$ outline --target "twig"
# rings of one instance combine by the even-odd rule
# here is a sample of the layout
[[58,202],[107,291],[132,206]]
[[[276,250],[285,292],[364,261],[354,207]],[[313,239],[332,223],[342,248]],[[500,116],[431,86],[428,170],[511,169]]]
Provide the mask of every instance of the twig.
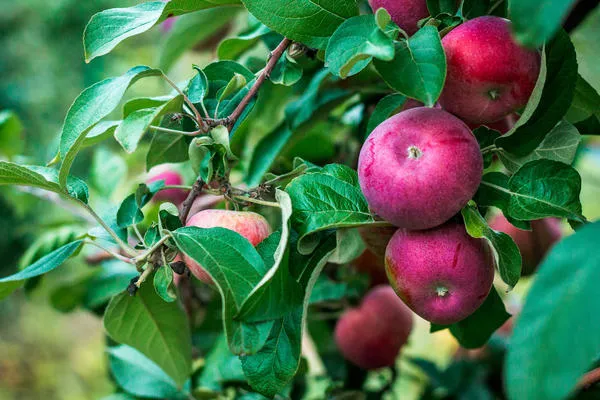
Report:
[[587,388],[596,383],[600,381],[600,368],[597,368],[587,373],[581,378],[576,387],[579,390]]
[[235,196],[231,196],[231,198],[240,201],[257,204],[270,207],[281,208],[280,204],[275,202],[266,201],[249,197],[237,195],[233,195]]
[[107,248],[92,240],[86,239],[83,243],[89,244],[95,246],[99,248],[110,255],[111,257],[130,264],[134,264],[133,260],[129,258],[115,252]]
[[154,264],[152,263],[148,263],[146,268],[139,277],[135,283],[135,286],[137,286],[137,288],[140,288],[142,284],[153,271],[154,269]]
[[137,257],[133,258],[133,261],[137,264],[141,262],[146,261],[153,253],[155,251],[161,247],[170,237],[168,234],[164,236],[153,245],[145,252]]
[[206,132],[208,129],[208,127],[201,115],[197,109],[191,101],[179,87],[164,74],[162,75],[166,82],[176,90],[183,98],[185,102],[194,114],[197,123],[199,128],[199,132]]
[[231,130],[249,103],[256,94],[264,82],[270,75],[279,60],[289,46],[293,42],[285,37],[271,54],[266,66],[257,78],[255,83],[247,94],[238,105],[233,112],[228,118],[227,124],[229,129]]
[[137,252],[128,244],[119,237],[113,229],[109,227],[95,211],[87,204],[78,200],[73,199],[87,211],[106,231],[125,252],[131,256],[136,256]]
[[181,210],[180,217],[181,223],[185,225],[192,206],[195,200],[202,191],[204,184],[202,178],[198,177],[198,178],[192,187],[187,197],[182,204],[182,208]]

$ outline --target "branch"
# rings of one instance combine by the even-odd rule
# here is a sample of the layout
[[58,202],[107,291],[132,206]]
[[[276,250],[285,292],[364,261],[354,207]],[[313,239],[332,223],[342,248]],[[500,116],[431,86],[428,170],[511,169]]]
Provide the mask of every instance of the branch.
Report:
[[231,130],[249,103],[256,94],[264,82],[270,75],[277,63],[291,43],[291,40],[284,38],[271,54],[266,66],[259,75],[255,83],[247,94],[238,105],[231,115],[226,120],[227,127]]
[[581,378],[576,387],[579,390],[585,389],[600,381],[600,368],[597,368],[587,373]]
[[193,133],[199,134],[208,131],[208,127],[206,123],[201,116],[197,109],[185,93],[172,81],[164,74],[162,75],[166,82],[178,92],[183,98],[185,102],[194,114],[197,123],[199,128],[199,130]]
[[187,197],[182,204],[182,207],[180,215],[180,219],[183,225],[185,225],[194,201],[200,194],[204,185],[202,178],[198,177]]

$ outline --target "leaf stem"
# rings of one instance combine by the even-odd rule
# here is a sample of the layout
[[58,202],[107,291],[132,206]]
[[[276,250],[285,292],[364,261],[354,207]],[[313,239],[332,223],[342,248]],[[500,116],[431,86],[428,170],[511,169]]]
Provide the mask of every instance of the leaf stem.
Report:
[[95,211],[87,204],[79,200],[73,199],[85,209],[102,227],[115,241],[125,252],[131,256],[136,256],[137,254],[136,250],[134,249],[127,243],[120,238],[113,229],[109,227]]
[[144,283],[147,278],[154,270],[154,264],[150,263],[148,263],[146,268],[139,277],[135,283],[135,285],[139,288],[141,287],[142,283]]
[[185,102],[194,114],[197,123],[199,128],[200,128],[200,132],[206,132],[208,129],[206,122],[205,122],[197,109],[188,97],[174,82],[170,80],[166,74],[162,75],[166,82],[176,90],[183,98]]
[[124,262],[131,264],[134,264],[133,260],[130,258],[121,255],[109,249],[94,241],[89,239],[84,239],[84,243],[92,245],[99,248],[100,249],[111,255],[112,257]]
[[261,72],[257,78],[255,83],[246,95],[228,118],[227,124],[230,131],[231,130],[241,115],[248,104],[257,93],[264,82],[270,75],[279,60],[292,42],[289,38],[284,38],[271,54],[266,66]]
[[203,130],[199,130],[191,132],[176,130],[153,125],[149,127],[151,129],[162,132],[187,136],[197,136],[202,133],[204,133],[204,131]]
[[279,204],[279,203],[262,200],[244,196],[238,195],[233,195],[235,196],[230,196],[235,200],[247,202],[261,205],[266,206],[278,208],[282,208]]
[[151,256],[153,252],[160,248],[170,237],[170,236],[171,235],[167,234],[162,237],[162,238],[140,255],[134,258],[133,261],[137,264],[139,263],[147,260],[149,256]]
[[145,242],[143,237],[137,226],[137,225],[133,224],[132,227],[139,241],[145,246]]
[[499,150],[499,149],[495,144],[491,144],[493,145],[490,145],[481,149],[481,150],[482,155],[486,155],[484,154],[495,152]]
[[159,191],[174,189],[188,190],[192,190],[193,186],[185,185],[167,185],[160,188]]

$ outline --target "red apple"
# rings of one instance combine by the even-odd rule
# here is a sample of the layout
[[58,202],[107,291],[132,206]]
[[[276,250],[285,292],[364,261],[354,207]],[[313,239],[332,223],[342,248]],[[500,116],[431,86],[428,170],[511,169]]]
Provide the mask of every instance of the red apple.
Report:
[[[165,184],[165,186],[177,186],[185,184],[181,174],[167,166],[159,166],[151,169],[148,174],[147,183],[150,183],[162,180]],[[187,198],[188,192],[187,190],[179,189],[167,189],[160,191],[154,195],[153,200],[159,202],[171,202],[178,206],[181,203]]]
[[388,12],[395,23],[406,32],[410,35],[414,34],[419,29],[417,23],[421,20],[429,16],[429,13],[426,0],[369,0],[369,3],[374,12],[380,8],[385,8]]
[[371,370],[394,365],[401,348],[407,341],[413,327],[413,317],[411,312],[396,295],[390,285],[382,285],[374,288],[365,296],[360,307],[356,309],[352,309],[344,313],[338,321],[335,330],[335,341],[340,351],[345,358],[354,364],[366,370]]

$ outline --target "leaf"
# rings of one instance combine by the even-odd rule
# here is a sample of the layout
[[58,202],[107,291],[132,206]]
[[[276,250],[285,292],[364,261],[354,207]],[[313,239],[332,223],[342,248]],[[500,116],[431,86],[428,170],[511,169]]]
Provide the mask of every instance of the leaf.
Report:
[[40,276],[57,268],[76,252],[80,249],[83,241],[79,240],[65,245],[55,250],[41,258],[31,265],[15,274],[0,279],[0,301],[22,285],[25,280]]
[[258,185],[261,181],[263,177],[269,170],[272,164],[292,136],[292,132],[286,124],[280,124],[271,132],[264,136],[255,147],[254,154],[247,169],[244,180],[248,186],[252,187]]
[[155,272],[153,283],[157,294],[166,302],[172,302],[177,300],[177,295],[175,287],[173,281],[173,271],[169,265],[163,265]]
[[553,37],[556,32],[560,29],[562,22],[576,0],[566,0],[558,2],[550,0],[520,0],[520,1],[509,1],[509,11],[513,25],[513,29],[516,39],[525,46],[533,48],[540,46]]
[[496,145],[508,152],[517,156],[524,156],[535,150],[545,137],[565,115],[573,99],[577,78],[577,61],[574,47],[568,35],[561,30],[554,40],[547,46],[542,59],[542,69],[537,83],[523,114],[512,129],[506,134],[496,139]]
[[190,80],[187,89],[187,93],[188,97],[194,104],[202,102],[208,91],[209,87],[208,79],[205,74],[203,70],[197,65],[193,65],[194,70],[196,71],[196,75]]
[[[482,150],[489,146],[493,146],[496,139],[501,136],[501,133],[496,130],[488,128],[487,126],[481,126],[473,130],[473,133],[477,140],[479,145]],[[484,163],[484,170],[490,167],[494,159],[494,152],[482,152]]]
[[247,82],[246,78],[242,75],[238,73],[234,73],[234,75],[225,87],[220,93],[219,98],[219,102],[220,102],[229,97],[241,89],[246,86]]
[[113,136],[114,132],[121,121],[101,121],[95,125],[88,131],[81,147],[86,148],[97,144]]
[[276,84],[291,86],[295,84],[302,78],[303,74],[303,70],[301,66],[292,58],[291,58],[286,51],[278,61],[275,66],[269,77],[270,81]]
[[573,161],[581,140],[581,136],[575,127],[566,121],[561,121],[544,139],[532,153],[521,157],[513,155],[501,149],[498,154],[502,162],[510,172],[515,172],[522,166],[528,162],[541,159],[554,160],[570,165]]
[[600,278],[600,258],[597,251],[598,238],[600,234],[600,222],[584,226],[572,236],[566,238],[555,246],[540,267],[528,295],[513,332],[504,371],[509,399],[555,400],[568,398],[579,380],[594,363],[600,353],[600,337],[596,334],[600,329],[600,321],[595,316],[598,308],[597,283]]
[[577,123],[585,120],[593,116],[598,119],[600,115],[600,96],[592,86],[580,75],[578,75],[574,95],[574,97],[566,116],[567,120],[572,123]]
[[530,230],[531,228],[530,224],[526,221],[517,220],[513,218],[508,214],[511,195],[508,187],[509,177],[501,172],[491,172],[483,175],[481,184],[474,198],[479,207],[488,207],[493,206],[500,209],[511,224],[523,230]]
[[485,345],[494,332],[504,324],[510,317],[506,310],[503,301],[493,287],[488,296],[484,302],[475,312],[465,319],[455,324],[449,326],[450,331],[459,342],[462,347],[469,349],[474,349],[479,348]]
[[254,353],[262,347],[270,329],[270,323],[259,326],[246,325],[234,320],[245,300],[265,274],[267,269],[263,260],[249,241],[237,233],[227,229],[221,228],[204,229],[193,227],[185,227],[172,232],[172,236],[181,251],[200,264],[213,280],[217,286],[223,302],[223,319],[225,331],[231,351],[237,354],[245,353],[250,354]]
[[192,351],[190,331],[187,318],[181,306],[177,302],[170,303],[164,302],[156,293],[152,284],[146,281],[140,288],[135,296],[130,296],[125,291],[113,298],[107,308],[104,317],[104,327],[112,339],[119,343],[128,345],[138,350],[154,362],[181,387],[190,376],[192,363],[191,356]]
[[257,21],[257,23],[252,24],[249,28],[235,37],[226,39],[221,42],[217,50],[217,55],[220,60],[235,60],[243,53],[257,44],[260,38],[271,31],[268,27]]
[[170,17],[219,6],[240,4],[238,0],[172,0],[168,2],[155,1],[143,3],[127,8],[117,8],[105,10],[94,15],[86,26],[83,39],[86,63],[95,58],[107,54],[125,39],[142,33]]
[[33,241],[19,259],[18,266],[21,270],[26,268],[30,265],[52,252],[85,236],[82,227],[75,225],[63,225],[58,227],[46,230]]
[[148,170],[157,165],[168,163],[176,163],[188,161],[188,145],[184,135],[175,135],[156,131],[153,137],[146,158],[146,169]]
[[290,196],[293,206],[292,222],[301,237],[298,243],[300,252],[303,253],[309,250],[310,246],[303,242],[307,236],[323,230],[346,227],[356,227],[375,222],[369,211],[368,205],[358,185],[358,180],[356,172],[346,166],[336,165],[339,170],[335,173],[329,173],[325,172],[306,174],[296,178],[287,186],[286,190]]
[[510,196],[509,207],[509,215],[516,219],[531,220],[549,217],[560,217],[578,221],[586,221],[581,214],[582,210],[579,196],[581,189],[581,178],[576,170],[568,165],[556,161],[544,160],[538,160],[527,163],[509,180],[509,192]]
[[389,86],[393,89],[408,97],[421,101],[427,106],[432,107],[437,100],[443,88],[446,76],[446,61],[439,34],[436,28],[432,26],[424,26],[408,40],[402,40],[396,43],[396,54],[392,61],[387,62],[375,59],[374,64],[378,72]]
[[62,163],[60,171],[60,185],[64,188],[72,164],[86,137],[88,130],[113,111],[120,102],[126,90],[139,79],[148,76],[161,76],[162,72],[143,66],[139,66],[131,69],[122,76],[104,80],[86,89],[79,95],[70,108],[65,119],[62,129],[59,148],[59,152],[62,159]]
[[117,222],[118,226],[122,228],[126,228],[133,225],[137,225],[144,220],[144,215],[139,206],[136,200],[135,194],[131,194],[124,199],[119,208],[117,215]]
[[368,122],[367,129],[367,134],[370,134],[377,126],[396,113],[399,112],[406,102],[406,97],[400,94],[390,94],[385,97],[378,102]]
[[181,396],[181,392],[175,382],[158,366],[144,355],[134,348],[126,345],[119,345],[121,346],[112,347],[107,350],[109,357],[109,362],[111,373],[119,386],[129,393],[138,396],[148,398],[176,398]]
[[123,108],[123,118],[127,118],[131,114],[136,111],[149,108],[153,108],[158,107],[163,105],[175,97],[172,95],[164,95],[166,96],[144,97],[139,97],[131,99],[124,103]]
[[225,383],[232,382],[245,382],[246,380],[240,359],[231,353],[228,347],[226,337],[221,334],[206,357],[205,365],[199,378],[199,386],[205,388],[217,391],[221,391]]
[[115,190],[127,175],[127,164],[123,158],[109,150],[101,146],[95,153],[92,161],[91,178],[90,180],[95,189],[104,197],[109,198],[112,196]]
[[522,262],[521,255],[517,246],[509,235],[502,232],[491,229],[485,220],[478,211],[475,203],[471,200],[468,205],[460,211],[462,215],[465,223],[465,227],[470,236],[477,238],[486,239],[490,245],[494,256],[496,266],[503,281],[508,285],[510,290],[516,285],[521,275]]
[[67,180],[66,188],[64,190],[58,183],[58,172],[52,168],[37,166],[24,166],[9,162],[0,161],[0,186],[5,185],[19,185],[35,187],[42,189],[69,196],[81,201],[87,203],[89,196],[87,185],[81,180],[77,178],[69,176]]
[[9,156],[13,156],[23,151],[23,140],[22,136],[23,130],[23,126],[17,115],[12,110],[2,110],[0,113],[0,152],[5,155]]
[[142,137],[154,122],[159,120],[162,116],[168,113],[177,112],[181,111],[183,104],[183,96],[177,96],[157,107],[150,108],[146,108],[134,111],[125,118],[117,128],[115,132],[115,138],[127,153],[133,153],[136,149]]
[[395,52],[393,39],[386,35],[382,28],[379,27],[373,14],[359,16],[353,17],[343,22],[332,35],[327,46],[325,58],[325,65],[332,74],[345,78],[358,73],[363,69],[375,58],[385,61],[391,61],[394,57]]
[[238,8],[215,8],[184,15],[178,17],[161,44],[160,48],[159,65],[162,70],[169,71],[174,64],[185,52],[189,50],[195,45],[219,33],[236,15],[241,10]]
[[102,263],[99,273],[92,278],[86,286],[87,290],[83,299],[83,304],[90,309],[94,309],[106,305],[112,297],[123,291],[128,285],[133,278],[138,276],[137,272],[130,264],[117,260],[110,260]]
[[310,47],[325,48],[329,37],[333,34],[337,27],[348,18],[358,15],[358,8],[355,0],[325,0],[317,2],[310,0],[285,0],[265,2],[261,0],[241,0],[249,12],[271,29],[292,40],[303,43]]

